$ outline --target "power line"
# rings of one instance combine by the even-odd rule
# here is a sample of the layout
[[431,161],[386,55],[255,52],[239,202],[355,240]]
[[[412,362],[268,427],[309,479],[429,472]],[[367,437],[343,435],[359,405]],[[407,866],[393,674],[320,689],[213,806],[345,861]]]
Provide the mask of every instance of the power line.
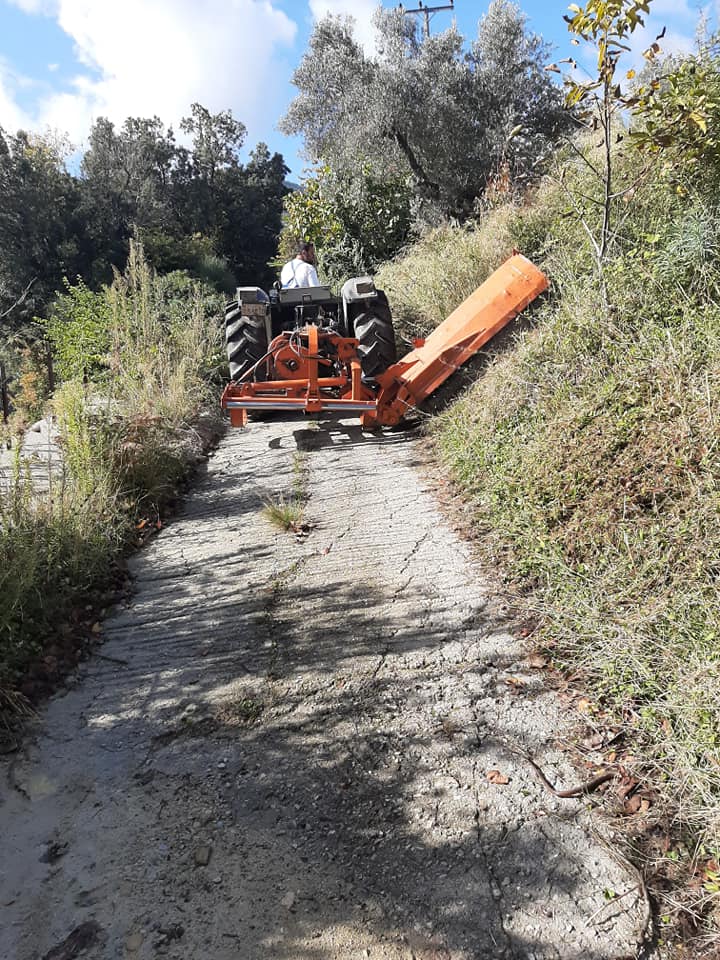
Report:
[[449,4],[438,6],[429,6],[421,1],[423,0],[418,0],[418,7],[411,9],[405,9],[402,3],[397,8],[406,15],[416,15],[424,18],[424,34],[427,39],[430,35],[430,22],[432,15],[438,12],[448,10],[454,10],[454,0],[450,0]]

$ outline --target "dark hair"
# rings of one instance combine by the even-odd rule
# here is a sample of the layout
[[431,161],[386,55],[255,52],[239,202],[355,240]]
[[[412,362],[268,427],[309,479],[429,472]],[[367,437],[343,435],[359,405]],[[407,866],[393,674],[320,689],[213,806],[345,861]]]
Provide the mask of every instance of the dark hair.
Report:
[[303,241],[298,244],[297,251],[297,255],[304,253],[308,253],[315,248],[312,242]]

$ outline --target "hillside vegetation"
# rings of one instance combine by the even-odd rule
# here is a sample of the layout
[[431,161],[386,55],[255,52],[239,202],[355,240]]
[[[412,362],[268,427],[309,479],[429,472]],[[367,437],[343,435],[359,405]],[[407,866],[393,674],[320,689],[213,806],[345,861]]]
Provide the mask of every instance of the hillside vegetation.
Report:
[[602,726],[607,712],[631,737],[634,765],[663,795],[650,820],[671,814],[687,844],[667,852],[669,857],[709,863],[694,909],[702,911],[719,892],[711,862],[720,842],[720,665],[718,627],[720,548],[720,213],[714,189],[695,189],[664,178],[656,163],[637,186],[632,155],[618,154],[618,183],[633,184],[631,194],[620,198],[622,225],[599,279],[588,236],[576,217],[568,216],[568,198],[562,184],[573,178],[578,189],[593,191],[592,174],[569,152],[529,200],[496,205],[475,227],[437,230],[383,269],[379,277],[407,332],[428,331],[517,246],[549,274],[551,293],[532,310],[531,324],[494,358],[477,382],[428,425],[438,454],[460,491],[472,501],[475,527],[489,558],[500,558],[521,585],[534,588],[524,602],[540,617],[537,638],[560,668],[594,692],[596,723]]
[[95,294],[79,283],[57,299],[47,329],[63,384],[51,400],[48,414],[57,418],[63,462],[60,474],[49,476],[50,492],[38,495],[21,463],[16,445],[16,469],[9,486],[0,487],[0,733],[4,706],[15,699],[18,689],[32,699],[63,669],[62,658],[78,656],[105,594],[118,578],[118,563],[127,551],[160,527],[167,506],[217,429],[216,402],[220,340],[217,318],[223,300],[182,273],[157,276],[144,260],[141,248],[133,244],[126,272]]

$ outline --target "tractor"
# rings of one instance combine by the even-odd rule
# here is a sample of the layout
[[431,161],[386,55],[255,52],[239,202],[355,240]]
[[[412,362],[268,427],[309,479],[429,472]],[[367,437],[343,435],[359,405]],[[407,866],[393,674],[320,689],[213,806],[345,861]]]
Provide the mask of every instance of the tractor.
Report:
[[[268,347],[278,339],[296,342],[299,331],[311,324],[340,338],[355,338],[363,377],[371,380],[397,361],[397,356],[392,318],[387,299],[383,291],[377,290],[371,277],[360,277],[346,281],[338,298],[326,286],[286,289],[272,288],[269,295],[258,287],[238,287],[235,299],[228,303],[225,313],[225,334],[231,380],[240,382],[251,368],[255,380],[271,380],[273,373],[289,374],[298,371],[299,359],[291,348],[288,357]],[[337,368],[337,359],[328,340],[328,355],[323,366]],[[288,333],[295,334],[293,338],[282,336]]]
[[413,350],[398,361],[392,319],[387,299],[369,276],[347,280],[338,298],[326,287],[274,289],[269,294],[257,287],[239,287],[235,297],[226,307],[226,343],[231,377],[221,399],[233,426],[245,426],[249,413],[271,409],[310,413],[359,414],[364,429],[397,425],[549,285],[546,276],[520,253],[515,253],[425,339],[414,339]]

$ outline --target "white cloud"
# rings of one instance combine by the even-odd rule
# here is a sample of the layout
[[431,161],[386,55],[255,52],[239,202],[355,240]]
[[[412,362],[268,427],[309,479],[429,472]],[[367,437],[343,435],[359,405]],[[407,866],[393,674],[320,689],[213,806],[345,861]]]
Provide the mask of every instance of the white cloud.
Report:
[[376,50],[376,42],[375,31],[372,23],[373,15],[380,4],[379,0],[310,0],[310,9],[313,17],[316,21],[329,13],[335,15],[344,14],[351,15],[355,21],[354,36],[369,54]]
[[17,7],[26,13],[32,14],[43,13],[48,14],[53,10],[55,5],[53,0],[10,0],[11,4]]
[[[56,19],[60,28],[73,40],[79,67],[69,89],[48,94],[38,102],[33,119],[36,127],[49,126],[67,131],[75,142],[83,140],[93,119],[103,115],[119,123],[129,116],[157,116],[174,126],[196,100],[214,111],[231,108],[235,116],[248,126],[251,140],[270,134],[286,82],[284,68],[276,66],[284,48],[293,46],[298,25],[268,0],[182,0],[12,0],[18,6],[30,13],[41,12]],[[12,112],[12,95],[9,105],[0,100],[0,123]]]
[[14,133],[20,129],[28,129],[32,127],[30,119],[17,104],[17,89],[24,85],[26,81],[9,67],[9,65],[0,58],[0,126],[10,133]]

